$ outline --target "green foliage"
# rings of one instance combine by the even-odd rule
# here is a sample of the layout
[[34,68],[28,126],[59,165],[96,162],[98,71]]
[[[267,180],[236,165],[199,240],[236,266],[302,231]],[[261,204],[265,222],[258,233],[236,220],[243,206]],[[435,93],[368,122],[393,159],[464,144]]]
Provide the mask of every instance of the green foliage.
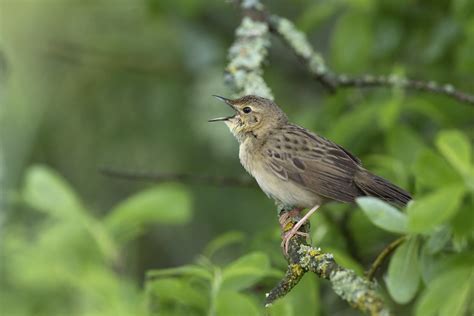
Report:
[[407,232],[407,216],[403,213],[399,211],[394,207],[376,198],[370,197],[361,197],[357,199],[357,203],[362,209],[369,219],[377,226],[385,230],[396,233],[400,233],[402,234]]
[[190,207],[191,203],[189,195],[184,187],[176,185],[162,185],[139,193],[125,200],[115,207],[104,220],[108,230],[121,242],[136,238],[138,234],[142,233],[147,225],[158,222],[166,225],[180,224],[186,222],[190,219],[191,211]]
[[448,187],[445,187],[416,200],[411,203],[408,208],[409,222],[408,226],[410,231],[419,233],[426,232],[444,222],[451,217],[458,211],[464,192],[464,188],[459,186],[452,186]]
[[[0,1],[0,213],[0,311],[6,315],[161,315],[354,315],[354,310],[336,297],[326,282],[307,275],[290,294],[266,310],[261,305],[265,294],[287,268],[278,245],[281,241],[273,204],[259,190],[169,183],[154,186],[104,177],[96,170],[99,165],[169,174],[176,172],[230,176],[243,174],[235,141],[224,126],[208,125],[205,120],[226,111],[210,95],[232,96],[222,77],[227,52],[241,15],[224,1],[170,0],[118,1],[57,1]],[[396,311],[404,315],[473,315],[474,218],[473,107],[440,95],[397,88],[340,89],[330,94],[308,76],[295,57],[275,39],[264,75],[277,100],[292,120],[338,143],[361,158],[365,167],[410,191],[415,200],[404,210],[372,198],[363,198],[355,205],[326,204],[311,220],[312,244],[334,254],[337,261],[361,275],[391,239],[405,236],[406,241],[383,263],[375,277],[382,288],[386,287]],[[270,12],[288,17],[306,32],[314,48],[320,51],[330,69],[350,75],[384,74],[449,84],[472,94],[474,66],[474,1],[375,1],[371,0],[297,1],[289,8],[289,0],[264,1]]]
[[373,198],[359,198],[357,202],[371,222],[375,225],[389,232],[408,234],[409,239],[397,248],[390,260],[386,281],[388,290],[392,298],[400,304],[405,304],[413,300],[420,288],[420,283],[423,279],[423,293],[416,305],[416,315],[463,315],[470,307],[467,297],[474,289],[472,278],[474,271],[473,265],[466,267],[461,255],[473,246],[473,230],[471,225],[457,237],[452,233],[458,229],[459,221],[455,220],[458,216],[472,224],[472,204],[473,192],[471,185],[472,178],[471,171],[474,166],[471,158],[472,148],[466,136],[460,131],[440,131],[435,141],[438,152],[427,148],[420,151],[414,158],[407,161],[412,167],[420,193],[409,204],[405,214],[386,203]]
[[62,177],[52,170],[43,166],[33,166],[26,172],[25,187],[23,192],[25,201],[37,209],[57,218],[66,220],[72,217],[78,216],[82,210],[82,207],[78,198],[70,187]]
[[419,245],[417,238],[413,237],[397,248],[390,261],[386,280],[388,291],[395,301],[401,304],[408,303],[415,295],[419,287],[421,277],[420,276],[418,261]]
[[[219,264],[210,260],[210,257],[200,257],[195,264],[174,268],[148,271],[146,289],[149,308],[153,315],[211,314],[220,315],[260,315],[265,311],[262,304],[264,291],[257,289],[263,286],[268,289],[268,284],[276,283],[283,275],[281,271],[271,268],[268,255],[262,252],[250,252],[226,264]],[[317,300],[319,293],[317,285],[314,278],[309,278],[303,282],[289,295],[270,307],[272,315],[297,315],[311,313],[318,309]],[[220,242],[224,240],[232,240],[227,233],[212,240],[211,245],[221,244],[220,248],[212,245],[214,252],[223,251],[231,244]]]
[[436,144],[439,150],[460,175],[464,177],[467,186],[474,191],[474,169],[471,156],[472,150],[468,137],[456,130],[444,131],[440,133],[437,139]]
[[432,281],[419,301],[416,307],[416,311],[415,315],[420,316],[442,315],[459,316],[466,315],[468,304],[472,304],[470,297],[472,294],[474,279],[474,275],[472,267],[455,267],[443,272]]
[[[182,224],[189,219],[191,212],[189,193],[182,187],[169,185],[159,186],[131,197],[112,210],[103,218],[96,218],[87,209],[67,181],[56,172],[45,166],[33,165],[27,172],[21,193],[22,201],[32,208],[26,212],[41,211],[41,220],[25,229],[19,225],[13,225],[4,232],[2,257],[4,272],[0,295],[2,299],[2,310],[11,315],[146,315],[142,292],[130,275],[119,273],[126,261],[122,248],[125,242],[137,238],[139,230],[144,224],[163,223],[170,225]],[[170,197],[179,197],[181,202],[176,204]],[[175,211],[175,215],[171,218],[167,210]],[[21,297],[31,297],[27,301]],[[123,232],[128,232],[126,239]],[[53,304],[51,297],[56,297]]]
[[255,284],[260,279],[268,274],[270,269],[270,263],[268,258],[264,253],[260,253],[251,253],[241,257],[227,266],[222,273],[222,282],[221,287],[224,289],[239,290],[247,288]]

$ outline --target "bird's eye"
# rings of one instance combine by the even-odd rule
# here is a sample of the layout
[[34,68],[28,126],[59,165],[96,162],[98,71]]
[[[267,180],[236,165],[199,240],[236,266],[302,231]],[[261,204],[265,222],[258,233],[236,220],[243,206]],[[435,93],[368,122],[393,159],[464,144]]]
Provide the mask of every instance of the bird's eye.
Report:
[[249,113],[253,110],[249,107],[244,107],[243,110],[244,113]]

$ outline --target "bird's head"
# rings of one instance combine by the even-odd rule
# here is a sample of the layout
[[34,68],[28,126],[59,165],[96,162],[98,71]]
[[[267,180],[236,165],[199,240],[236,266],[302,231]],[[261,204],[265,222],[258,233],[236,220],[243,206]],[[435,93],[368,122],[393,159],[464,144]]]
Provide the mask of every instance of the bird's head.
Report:
[[209,122],[224,121],[236,138],[241,142],[248,136],[257,137],[264,137],[269,131],[287,123],[288,120],[286,114],[271,100],[261,97],[253,95],[249,95],[236,99],[229,99],[219,96],[214,96],[231,107],[236,112],[232,115],[227,117],[221,117],[209,120]]

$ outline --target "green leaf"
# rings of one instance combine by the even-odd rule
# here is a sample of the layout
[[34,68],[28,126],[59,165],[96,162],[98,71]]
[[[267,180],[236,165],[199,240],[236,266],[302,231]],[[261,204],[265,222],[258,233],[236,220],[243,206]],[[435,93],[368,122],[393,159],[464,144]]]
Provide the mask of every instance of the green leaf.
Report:
[[418,263],[419,252],[419,243],[416,237],[412,237],[396,249],[394,254],[391,259],[388,270],[388,274],[386,280],[387,287],[390,294],[395,301],[401,304],[408,303],[415,295],[418,290],[420,282],[420,275]]
[[385,202],[373,197],[361,197],[356,199],[357,204],[361,207],[364,212],[369,219],[374,225],[383,229],[391,232],[404,234],[407,230],[407,216],[403,213],[397,210],[396,208]]
[[469,300],[469,294],[472,289],[474,282],[474,272],[472,267],[460,267],[445,270],[445,272],[441,274],[431,282],[428,284],[426,289],[416,305],[415,315],[420,316],[440,315],[453,316],[460,316],[465,315],[465,310]]
[[436,140],[436,144],[438,149],[446,158],[455,169],[462,175],[467,175],[470,173],[471,165],[471,146],[468,137],[459,131],[455,130],[450,130],[446,131],[443,131],[439,133]]
[[105,219],[105,223],[107,227],[113,234],[117,238],[122,241],[130,240],[140,234],[147,224],[155,223],[170,224],[181,224],[187,222],[191,216],[191,199],[187,190],[182,186],[175,184],[163,184],[138,193],[130,197],[115,207]]
[[453,234],[455,239],[461,239],[468,238],[474,235],[474,211],[473,213],[474,205],[474,201],[470,200],[469,202],[463,205],[451,221],[451,225],[453,230]]
[[441,251],[449,241],[452,235],[452,233],[450,227],[446,226],[444,226],[439,229],[431,234],[430,235],[424,247],[425,247],[428,254],[435,254]]
[[262,252],[253,252],[242,257],[231,263],[223,270],[222,279],[222,288],[227,289],[240,290],[251,286],[255,284],[265,276],[270,268],[270,263],[267,255]]
[[230,231],[223,234],[219,236],[214,239],[208,244],[203,252],[207,257],[211,257],[219,250],[230,245],[231,244],[238,243],[242,242],[245,238],[245,235],[241,232],[234,231]]
[[413,167],[417,183],[425,187],[432,188],[436,188],[457,183],[462,183],[462,179],[442,157],[431,150],[425,148],[420,153],[417,158]]
[[259,309],[256,303],[248,296],[236,292],[230,291],[221,291],[217,297],[216,312],[216,316],[239,316],[243,315],[248,316],[257,316],[262,314]]
[[452,186],[444,187],[428,195],[409,203],[407,210],[408,212],[408,229],[412,232],[421,233],[429,231],[438,225],[455,215],[458,209],[464,194],[464,186],[453,185]]
[[68,183],[55,171],[46,166],[36,165],[27,169],[25,184],[23,192],[23,196],[26,202],[33,207],[56,217],[65,219],[78,214],[82,209],[80,201]]
[[474,266],[474,253],[468,251],[464,252],[454,253],[447,255],[446,252],[433,255],[429,254],[425,245],[422,249],[420,253],[420,270],[422,274],[423,282],[428,285],[434,279],[446,271],[451,270],[459,267]]
[[174,278],[164,278],[147,282],[147,294],[151,296],[151,299],[155,299],[162,303],[175,304],[180,304],[205,310],[207,306],[208,299],[204,294],[204,292],[194,287],[186,280],[182,280]]
[[65,180],[60,175],[50,168],[43,166],[33,166],[28,169],[26,177],[26,181],[23,195],[26,201],[32,206],[60,219],[75,222],[76,225],[84,227],[98,245],[105,257],[109,260],[114,261],[118,259],[118,253],[116,245],[104,228],[101,222],[86,213],[81,204],[79,199]]

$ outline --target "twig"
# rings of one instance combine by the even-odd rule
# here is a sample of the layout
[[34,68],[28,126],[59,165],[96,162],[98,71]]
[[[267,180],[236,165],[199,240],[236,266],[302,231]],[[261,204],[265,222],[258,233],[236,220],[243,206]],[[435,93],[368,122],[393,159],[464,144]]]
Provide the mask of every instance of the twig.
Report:
[[249,177],[241,177],[219,176],[201,175],[186,173],[175,173],[165,174],[161,173],[141,172],[126,170],[120,170],[108,168],[100,168],[99,171],[105,175],[129,180],[140,180],[156,182],[176,181],[181,182],[203,184],[215,186],[227,186],[250,187],[255,187],[255,182]]
[[368,280],[372,280],[373,279],[376,272],[381,265],[388,256],[400,245],[406,240],[406,236],[402,236],[392,242],[382,250],[382,252],[377,256],[375,260],[372,264],[368,272],[366,273]]
[[315,51],[309,42],[305,34],[297,29],[293,23],[287,19],[279,17],[275,15],[270,15],[266,15],[266,20],[269,25],[272,32],[282,39],[282,40],[296,55],[306,66],[312,76],[331,92],[335,92],[337,85],[329,69],[326,65],[322,55]]
[[337,87],[345,88],[348,87],[364,88],[377,87],[390,87],[397,86],[403,88],[445,95],[455,99],[458,101],[474,105],[474,95],[469,94],[458,90],[449,84],[442,84],[432,81],[427,82],[425,81],[409,79],[394,75],[388,76],[381,76],[365,75],[361,77],[350,77],[346,75],[337,75],[335,80],[337,83]]
[[396,86],[401,88],[427,92],[444,95],[452,98],[460,102],[474,105],[474,95],[459,90],[450,84],[442,84],[432,81],[426,81],[410,79],[394,75],[387,76],[381,75],[376,76],[368,74],[359,77],[333,73],[326,65],[321,54],[315,51],[304,33],[297,29],[295,25],[287,19],[275,15],[271,15],[261,7],[261,15],[269,26],[271,31],[281,39],[295,54],[306,66],[307,71],[318,81],[330,91],[333,92],[341,88],[358,88],[391,87]]
[[[327,279],[331,282],[333,289],[337,295],[354,307],[365,313],[372,315],[390,315],[390,311],[386,306],[384,300],[378,292],[376,283],[370,281],[364,278],[360,277],[353,271],[342,267],[337,264],[332,254],[322,252],[319,248],[315,248],[308,245],[305,238],[299,235],[295,235],[290,241],[287,259],[288,263],[288,268],[286,273],[282,280],[266,296],[265,305],[268,306],[277,299],[284,296],[289,293],[292,289],[301,279],[306,272],[313,272],[321,278]],[[295,225],[299,219],[298,217],[293,217],[286,212],[281,212],[280,217],[282,236]],[[301,227],[299,231],[305,234],[309,234],[309,222]]]

